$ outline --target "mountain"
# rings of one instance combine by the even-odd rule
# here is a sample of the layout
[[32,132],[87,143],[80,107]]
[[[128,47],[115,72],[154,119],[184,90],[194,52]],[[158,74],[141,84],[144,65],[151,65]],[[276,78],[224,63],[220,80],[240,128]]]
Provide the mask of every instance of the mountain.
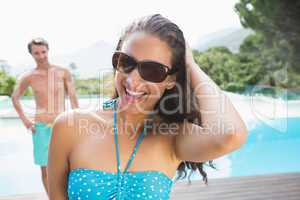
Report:
[[247,36],[255,32],[249,29],[239,28],[228,28],[210,34],[199,39],[199,41],[193,47],[193,48],[198,50],[199,51],[204,51],[212,47],[224,46],[228,48],[231,51],[235,53],[239,51],[239,47],[240,45]]
[[114,47],[111,45],[102,41],[100,41],[86,48],[80,49],[72,53],[64,55],[54,56],[51,60],[53,63],[62,65],[66,67],[70,67],[70,64],[73,63],[76,65],[77,69],[77,74],[79,74],[80,78],[84,78],[95,77],[100,76],[100,73],[112,69],[111,60],[112,55],[114,51]]
[[[100,41],[92,45],[75,51],[67,54],[50,56],[49,60],[51,63],[63,66],[64,67],[70,68],[71,66],[76,68],[76,74],[78,74],[80,78],[90,78],[99,77],[103,72],[105,73],[111,71],[112,67],[111,62],[112,53],[114,52],[114,46],[103,41]],[[237,52],[241,43],[242,43],[243,39],[253,32],[253,31],[241,28],[229,28],[209,34],[199,39],[199,41],[192,47],[200,51],[204,51],[210,47],[223,46],[227,47],[233,52]],[[29,61],[25,61],[22,65],[9,67],[11,74],[17,75],[29,69],[32,69],[35,65],[32,59]]]

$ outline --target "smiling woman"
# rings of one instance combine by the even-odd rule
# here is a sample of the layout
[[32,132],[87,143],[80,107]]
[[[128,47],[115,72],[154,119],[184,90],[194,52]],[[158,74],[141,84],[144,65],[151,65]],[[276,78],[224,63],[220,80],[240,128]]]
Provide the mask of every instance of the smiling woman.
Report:
[[[104,103],[104,110],[90,111],[84,111],[76,110],[58,117],[54,125],[49,152],[49,191],[50,199],[160,199],[168,200],[173,183],[173,178],[178,170],[179,177],[186,173],[186,168],[197,170],[202,174],[204,181],[208,181],[203,168],[203,163],[228,153],[240,147],[244,143],[247,131],[243,121],[226,96],[218,87],[194,62],[191,51],[186,44],[183,34],[177,25],[160,15],[152,15],[140,19],[129,25],[120,39],[112,59],[114,70],[115,94],[111,101]],[[84,130],[80,125],[83,119],[86,123]],[[98,123],[97,130],[93,129]],[[89,123],[91,127],[86,128]]]

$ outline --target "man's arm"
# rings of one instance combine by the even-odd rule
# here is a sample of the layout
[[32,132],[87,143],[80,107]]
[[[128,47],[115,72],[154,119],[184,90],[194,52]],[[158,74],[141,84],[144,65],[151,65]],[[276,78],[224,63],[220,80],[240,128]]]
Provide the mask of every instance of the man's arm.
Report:
[[72,109],[78,108],[78,101],[76,96],[76,92],[73,80],[72,79],[71,73],[66,69],[65,68],[65,73],[64,82],[66,89],[68,95],[70,99]]
[[17,112],[20,118],[27,129],[31,128],[31,129],[34,133],[34,122],[33,122],[25,115],[21,105],[19,99],[23,94],[28,87],[29,85],[28,75],[24,75],[19,78],[12,94],[12,101],[13,105]]

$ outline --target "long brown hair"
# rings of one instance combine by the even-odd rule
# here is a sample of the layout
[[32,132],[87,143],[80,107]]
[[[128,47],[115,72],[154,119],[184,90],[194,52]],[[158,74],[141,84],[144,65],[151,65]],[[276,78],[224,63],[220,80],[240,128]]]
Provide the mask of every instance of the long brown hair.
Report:
[[[143,32],[157,37],[162,41],[166,42],[172,53],[171,62],[173,67],[177,68],[176,79],[176,87],[165,91],[163,95],[156,105],[155,108],[159,117],[163,122],[172,123],[176,122],[180,123],[186,120],[195,124],[201,125],[201,120],[200,113],[195,108],[197,106],[197,102],[192,98],[193,94],[190,85],[186,70],[185,57],[186,50],[184,37],[183,33],[177,25],[159,14],[155,14],[141,18],[127,26],[118,43],[116,50],[120,51],[123,43],[129,35],[138,32]],[[178,174],[176,180],[186,178],[189,170],[189,181],[191,173],[197,170],[201,174],[205,183],[207,183],[207,175],[203,168],[204,163],[184,161],[179,166],[177,170]],[[116,89],[113,98],[117,98],[118,96]],[[210,160],[208,165],[214,168]],[[167,112],[169,111],[176,111],[174,112]]]

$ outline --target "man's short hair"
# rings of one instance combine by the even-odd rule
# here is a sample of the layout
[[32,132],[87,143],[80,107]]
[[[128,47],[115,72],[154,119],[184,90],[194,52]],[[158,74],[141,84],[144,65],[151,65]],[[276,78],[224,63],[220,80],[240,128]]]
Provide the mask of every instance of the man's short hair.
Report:
[[35,38],[31,40],[28,44],[28,50],[31,55],[32,51],[32,45],[39,45],[46,46],[46,47],[49,51],[49,46],[47,41],[45,39],[38,37],[40,38]]

